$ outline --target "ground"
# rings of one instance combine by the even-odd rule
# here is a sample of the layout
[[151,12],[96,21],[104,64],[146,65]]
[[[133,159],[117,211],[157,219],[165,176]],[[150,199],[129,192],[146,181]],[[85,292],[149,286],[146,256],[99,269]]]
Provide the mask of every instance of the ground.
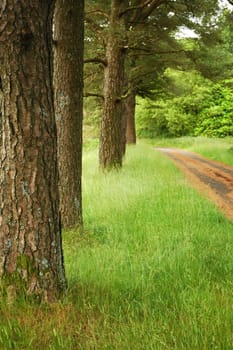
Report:
[[222,163],[210,160],[192,152],[177,149],[163,148],[156,148],[161,152],[171,158],[174,163],[183,171],[192,185],[200,192],[208,196],[224,213],[229,219],[233,220],[233,167]]

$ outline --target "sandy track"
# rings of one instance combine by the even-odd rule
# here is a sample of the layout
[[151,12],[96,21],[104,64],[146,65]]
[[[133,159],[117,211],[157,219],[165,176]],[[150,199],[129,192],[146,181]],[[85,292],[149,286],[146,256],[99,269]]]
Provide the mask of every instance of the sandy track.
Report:
[[185,150],[165,148],[155,148],[167,156],[171,158],[174,163],[184,172],[192,186],[196,188],[200,192],[208,196],[224,213],[229,219],[233,220],[233,167],[222,163],[210,160],[199,155]]

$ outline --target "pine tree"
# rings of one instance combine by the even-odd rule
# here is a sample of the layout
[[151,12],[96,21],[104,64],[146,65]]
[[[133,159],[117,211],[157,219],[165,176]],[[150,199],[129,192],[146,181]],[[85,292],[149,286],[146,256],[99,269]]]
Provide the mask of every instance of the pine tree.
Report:
[[[125,78],[124,67],[127,55],[136,48],[140,55],[137,53],[138,57],[147,51],[159,57],[159,53],[156,49],[144,47],[144,40],[149,32],[148,29],[148,24],[153,23],[157,31],[167,35],[167,46],[174,41],[171,35],[172,30],[182,25],[195,28],[198,24],[195,18],[204,16],[206,21],[210,18],[217,9],[217,0],[211,0],[204,2],[200,0],[179,2],[172,2],[165,0],[150,0],[116,1],[112,0],[111,5],[107,2],[105,13],[106,22],[98,24],[106,50],[106,55],[104,60],[105,74],[103,91],[104,103],[102,122],[101,126],[100,149],[100,164],[102,168],[121,167],[123,154],[121,142],[122,136],[120,135],[122,122],[122,106],[124,99],[128,97],[130,91],[135,91],[135,85],[128,79],[130,87],[127,92],[124,85]],[[100,15],[104,11],[101,9],[94,12]],[[115,69],[114,76],[111,66],[114,62]],[[164,43],[163,38],[159,45],[161,49]],[[102,0],[97,4],[102,5]]]
[[55,25],[54,34],[54,79],[55,101],[55,110],[58,135],[59,182],[60,196],[60,206],[62,217],[62,224],[64,228],[78,226],[82,226],[82,201],[81,188],[82,166],[82,126],[83,92],[83,24],[84,2],[83,0],[76,1],[70,0],[65,1],[61,0],[57,0],[56,3],[54,21]]
[[1,61],[0,72],[1,123],[0,178],[0,270],[1,284],[9,297],[14,296],[23,291],[49,301],[57,298],[66,286],[61,239],[61,230],[59,212],[58,177],[57,164],[56,131],[53,103],[51,68],[51,57],[52,11],[53,1],[39,2],[35,0],[28,2],[14,1],[1,3],[0,12],[1,21],[0,30],[0,57]]

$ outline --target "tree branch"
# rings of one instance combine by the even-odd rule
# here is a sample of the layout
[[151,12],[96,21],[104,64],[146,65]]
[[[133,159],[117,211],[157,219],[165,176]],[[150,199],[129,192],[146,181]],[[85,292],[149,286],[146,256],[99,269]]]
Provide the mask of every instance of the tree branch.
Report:
[[87,63],[91,63],[102,64],[105,68],[107,65],[107,61],[98,57],[94,57],[96,58],[86,59],[84,61],[85,65]]
[[105,12],[101,10],[94,10],[92,11],[86,12],[85,15],[92,15],[96,14],[101,15],[108,19],[109,21],[109,15]]
[[142,48],[132,47],[128,47],[129,50],[136,51],[142,51],[145,53],[141,55],[162,54],[160,55],[164,54],[168,54],[181,53],[181,52],[186,53],[190,51],[188,50],[181,49],[179,50],[173,50],[159,51],[152,49]]
[[139,22],[142,22],[150,16],[155,9],[161,5],[161,4],[166,3],[167,0],[147,0],[141,5],[143,5],[141,9],[142,9],[141,11],[137,11],[133,18],[131,19],[132,25],[136,26]]
[[127,13],[128,12],[144,8],[145,6],[149,5],[152,0],[148,0],[146,1],[145,2],[145,3],[135,6],[132,6],[127,8],[119,14],[119,17],[121,17]]
[[129,97],[132,92],[132,89],[128,89],[124,94],[119,97],[116,98],[116,102],[119,102]]
[[103,100],[104,100],[104,96],[100,94],[96,93],[89,93],[87,92],[83,94],[83,97],[97,97],[102,99]]

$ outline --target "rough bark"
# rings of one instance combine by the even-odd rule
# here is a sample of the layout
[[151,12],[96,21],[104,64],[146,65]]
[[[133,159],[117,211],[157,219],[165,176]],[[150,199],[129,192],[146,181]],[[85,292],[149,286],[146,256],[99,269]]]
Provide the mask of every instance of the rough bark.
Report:
[[49,301],[57,298],[66,286],[66,282],[63,261],[59,207],[56,132],[55,119],[54,115],[51,70],[51,41],[52,25],[51,21],[52,1],[23,0],[1,1],[0,10],[0,50],[1,110],[2,118],[1,122],[2,136],[0,155],[0,272],[1,284],[9,295],[16,294],[23,291]]
[[83,106],[83,25],[84,0],[57,0],[56,3],[54,21],[55,25],[54,36],[54,79],[55,101],[55,111],[58,134],[59,183],[60,199],[60,206],[62,217],[62,225],[66,228],[82,225],[82,202],[81,187],[82,165],[82,128]]
[[135,117],[136,98],[136,94],[133,90],[128,97],[126,101],[126,115],[127,121],[126,136],[126,140],[127,144],[136,144],[136,136]]
[[100,166],[104,169],[118,168],[122,166],[122,113],[123,103],[121,97],[123,95],[124,81],[124,70],[125,52],[124,48],[125,38],[125,31],[124,22],[120,15],[120,14],[125,6],[125,1],[119,0],[112,0],[111,7],[111,13],[109,27],[109,32],[106,51],[106,58],[107,66],[105,67],[104,80],[104,100],[103,113],[101,121],[100,142],[100,150],[99,154]]
[[127,117],[126,112],[127,108],[126,104],[126,100],[123,101],[122,111],[121,124],[122,122],[121,129],[121,139],[122,155],[124,158],[126,151],[126,139],[127,121]]
[[[121,124],[122,122],[121,131],[121,137],[122,151],[122,155],[125,156],[126,152],[126,140],[127,122],[127,98],[125,95],[125,97],[122,101],[122,111]],[[124,88],[126,92],[127,96],[128,94],[128,84],[129,86],[128,77],[125,71],[124,78]]]

